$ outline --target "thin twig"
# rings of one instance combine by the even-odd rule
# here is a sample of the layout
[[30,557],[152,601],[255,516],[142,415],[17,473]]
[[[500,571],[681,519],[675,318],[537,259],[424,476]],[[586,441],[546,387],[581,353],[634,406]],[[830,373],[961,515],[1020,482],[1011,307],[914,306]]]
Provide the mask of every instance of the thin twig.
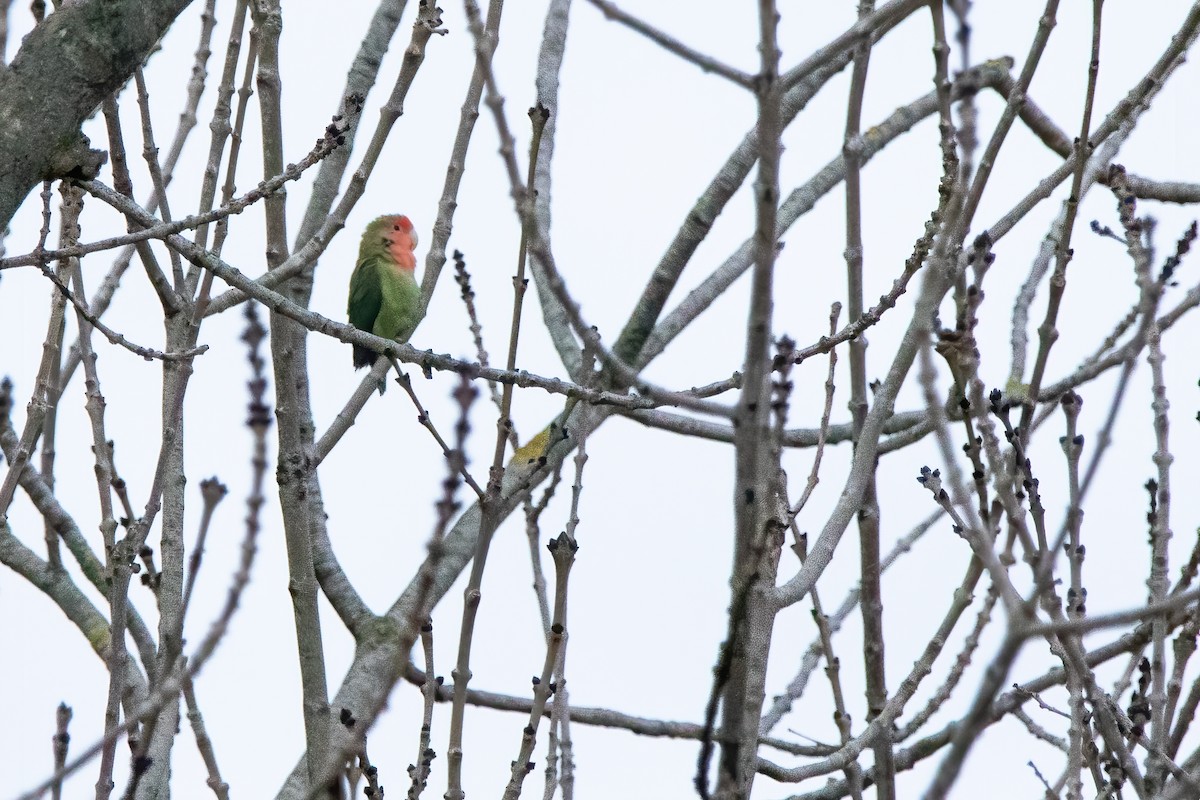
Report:
[[[56,773],[63,768],[68,754],[70,738],[68,727],[73,715],[73,710],[61,701],[56,710],[56,730],[53,740],[53,756],[54,768]],[[62,780],[57,780],[52,783],[50,790],[52,800],[61,800],[62,794]]]
[[588,0],[603,13],[607,19],[616,21],[654,42],[669,52],[698,67],[706,73],[714,73],[730,81],[744,89],[753,90],[754,76],[736,69],[719,61],[713,57],[690,48],[679,41],[642,20],[622,10],[607,0]]

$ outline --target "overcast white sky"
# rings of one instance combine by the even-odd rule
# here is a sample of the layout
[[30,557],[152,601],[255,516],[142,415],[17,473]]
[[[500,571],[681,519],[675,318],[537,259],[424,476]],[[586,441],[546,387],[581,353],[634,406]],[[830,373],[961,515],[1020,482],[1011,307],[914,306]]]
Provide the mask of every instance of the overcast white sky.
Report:
[[[700,721],[725,620],[731,525],[732,447],[673,436],[614,418],[590,442],[573,583],[567,672],[572,702],[668,720]],[[676,59],[577,1],[563,70],[553,191],[554,253],[586,317],[611,342],[692,203],[755,120],[752,95]],[[302,750],[303,730],[282,530],[272,496],[251,585],[227,637],[196,688],[225,780],[237,798],[273,796]],[[373,610],[383,611],[404,588],[425,550],[445,469],[402,391],[373,400],[320,471],[331,536],[341,563]],[[7,570],[0,573],[0,796],[12,796],[48,775],[55,705],[73,706],[72,746],[83,747],[101,734],[107,672],[74,627],[35,589]],[[450,35],[435,40],[364,198],[320,262],[312,308],[340,320],[360,229],[380,212],[406,212],[422,235],[422,262],[474,53],[461,6],[448,1],[443,16]],[[197,641],[222,600],[240,546],[251,441],[244,425],[246,367],[237,313],[207,321],[186,408],[190,543],[199,509],[198,481],[216,474],[230,487],[207,552],[187,633]],[[1123,413],[1123,428],[1095,487],[1085,523],[1090,612],[1140,603],[1147,560],[1144,481],[1153,475],[1148,370],[1142,365]],[[299,161],[327,124],[374,4],[285,3],[282,64],[287,160]],[[518,232],[491,120],[485,113],[476,129],[450,245],[467,255],[492,360],[502,361]],[[929,119],[873,160],[864,173],[867,301],[887,291],[936,201],[937,125]],[[491,552],[476,637],[473,687],[523,695],[542,662],[542,639],[520,520],[504,525]],[[1119,244],[1086,233],[1091,218],[1116,226],[1111,194],[1101,188],[1084,205],[1050,379],[1060,378],[1097,346],[1134,298],[1132,272]],[[826,331],[829,302],[844,298],[843,198],[839,187],[789,232],[779,264],[775,329],[808,344]],[[575,725],[576,798],[690,796],[697,745]],[[893,691],[937,625],[970,553],[943,523],[884,579],[889,686]],[[97,339],[109,429],[136,508],[144,506],[157,450],[159,368]],[[1198,181],[1196,65],[1181,67],[1118,159],[1134,172],[1163,180]],[[1185,4],[1108,0],[1097,107],[1101,117],[1145,74],[1186,12]],[[727,377],[741,366],[747,283],[742,280],[647,371],[657,383],[687,388]],[[1165,340],[1175,417],[1174,567],[1187,555],[1196,523],[1196,323],[1184,323]],[[749,72],[757,67],[757,20],[750,4],[665,0],[626,6],[697,48]],[[19,429],[40,356],[51,289],[34,269],[0,275],[0,372],[15,380]],[[988,386],[1007,379],[1010,301],[1065,193],[1059,192],[998,246],[980,331]],[[932,88],[929,15],[918,13],[874,49],[863,119],[871,125]],[[1090,3],[1065,3],[1030,96],[1072,135],[1077,128],[1089,45]],[[1027,760],[1057,764],[1054,752],[1037,749],[1014,720],[989,731],[968,764],[957,795],[989,799],[1041,793]],[[545,2],[509,4],[496,64],[522,161]],[[788,193],[840,152],[848,72],[833,80],[785,135],[782,189]],[[97,543],[95,485],[79,375],[59,411],[59,496]],[[468,717],[465,789],[472,798],[498,793],[519,745],[525,717],[475,709]],[[160,148],[171,142],[198,34],[198,2],[173,27],[147,68]],[[885,550],[933,508],[912,477],[941,459],[932,443],[883,459],[880,482]],[[391,795],[401,795],[416,751],[421,698],[402,685],[370,738],[370,752]],[[981,231],[1061,161],[1018,124],[975,221]],[[973,60],[1025,56],[1042,5],[1032,0],[979,0],[974,11]],[[176,215],[194,211],[232,2],[219,5],[208,90],[169,195]],[[781,4],[783,64],[792,65],[852,23],[856,4]],[[309,340],[315,414],[323,430],[357,385],[347,345],[315,335]],[[749,181],[704,241],[669,309],[752,233]],[[474,351],[449,268],[412,344],[470,358]],[[161,347],[160,309],[135,263],[106,319],[135,342]],[[783,688],[814,633],[806,602],[778,617],[768,695]],[[836,741],[824,677],[820,675],[775,735]],[[261,208],[234,219],[224,258],[249,275],[264,271]],[[818,531],[842,487],[848,449],[827,451],[823,479],[800,527]],[[816,426],[826,365],[815,359],[797,373],[793,425]],[[911,308],[904,302],[870,334],[869,378],[881,377]],[[435,613],[438,672],[450,676],[461,606],[458,586]],[[204,769],[186,730],[175,747],[175,796],[204,797]],[[362,119],[368,132],[396,74],[416,4],[411,2]],[[546,335],[531,323],[524,328],[519,366],[541,374],[564,375]],[[820,587],[826,607],[836,607],[858,570],[850,533]],[[557,399],[529,390],[518,394],[513,417],[524,437],[536,431],[561,407]],[[330,612],[323,626],[331,694],[353,656],[353,642]],[[36,243],[41,213],[35,192],[12,223],[7,254],[25,253]],[[472,465],[481,482],[494,431],[494,411],[481,397],[473,417]],[[249,116],[238,184],[242,192],[261,179],[256,100]],[[861,686],[858,614],[838,638],[845,686]],[[1159,254],[1169,253],[1193,211],[1146,204],[1158,221]],[[132,90],[122,95],[127,144],[141,199],[147,195]],[[17,536],[41,553],[42,525],[19,491],[10,516]],[[1091,438],[1107,411],[1112,375],[1084,393],[1083,430]],[[417,390],[448,431],[452,376],[437,375]],[[429,798],[443,793],[448,707],[438,707]],[[90,200],[83,219],[85,242],[125,231],[123,222]],[[1034,451],[1059,489],[1063,474],[1056,419]],[[1014,681],[1039,675],[1049,663],[1043,647],[1032,644],[1016,666]],[[544,515],[543,541],[566,525],[565,489]],[[902,796],[914,796],[926,786],[936,758],[901,778]],[[786,455],[795,498],[810,467],[810,450]],[[289,190],[289,232],[298,230],[309,182]],[[994,94],[979,96],[984,139],[1002,106]],[[91,793],[97,769],[88,767],[68,783],[67,797]],[[998,640],[992,630],[964,683],[973,687]],[[909,711],[920,707],[958,650],[952,645]],[[89,288],[97,285],[111,258],[102,253],[84,261]],[[31,19],[21,3],[12,16],[11,58]],[[834,418],[844,422],[849,380],[842,361]],[[922,403],[914,371],[897,407],[909,411]],[[785,797],[794,791],[760,777],[755,796]],[[1195,282],[1195,266],[1186,263],[1168,308]],[[864,717],[861,690],[846,689],[858,730]],[[542,747],[525,790],[541,793]],[[934,731],[963,711],[953,704],[932,722]],[[1042,491],[1057,521],[1066,502]],[[102,125],[87,126],[95,146],[105,147]],[[139,608],[152,618],[152,602],[134,587]]]

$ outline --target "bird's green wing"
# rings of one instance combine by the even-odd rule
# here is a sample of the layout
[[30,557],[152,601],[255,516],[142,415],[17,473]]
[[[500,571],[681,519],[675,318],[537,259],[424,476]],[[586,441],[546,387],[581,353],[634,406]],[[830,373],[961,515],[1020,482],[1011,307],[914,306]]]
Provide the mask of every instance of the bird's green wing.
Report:
[[368,258],[359,262],[352,274],[350,284],[347,311],[350,323],[361,330],[372,331],[383,302],[380,271],[382,267],[376,258]]
[[[381,283],[381,266],[377,257],[360,260],[352,274],[347,308],[349,321],[357,328],[372,333],[383,302],[383,295]],[[355,369],[370,366],[375,360],[375,353],[364,347],[355,344],[352,349],[352,359]]]

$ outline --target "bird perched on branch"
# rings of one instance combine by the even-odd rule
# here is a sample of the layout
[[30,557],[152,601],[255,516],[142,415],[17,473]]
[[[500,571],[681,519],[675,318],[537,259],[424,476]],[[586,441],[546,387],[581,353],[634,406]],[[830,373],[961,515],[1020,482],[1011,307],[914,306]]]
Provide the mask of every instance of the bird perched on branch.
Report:
[[[403,215],[384,215],[369,223],[362,237],[357,264],[351,276],[347,311],[349,320],[355,327],[387,339],[407,341],[420,320],[420,289],[415,279],[417,235],[409,218]],[[355,369],[373,365],[377,357],[375,352],[359,345],[353,345],[353,365]]]

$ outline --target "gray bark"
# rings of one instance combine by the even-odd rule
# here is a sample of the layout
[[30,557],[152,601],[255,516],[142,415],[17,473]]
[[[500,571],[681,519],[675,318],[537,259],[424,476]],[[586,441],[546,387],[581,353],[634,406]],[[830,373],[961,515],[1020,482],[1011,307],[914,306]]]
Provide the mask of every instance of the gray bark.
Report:
[[105,98],[120,88],[143,62],[190,0],[91,0],[70,5],[51,14],[26,37],[9,68],[0,70],[0,227],[5,228],[30,190],[42,180],[65,177],[94,178],[107,158],[105,152],[91,149],[87,138],[80,133],[80,126]]

